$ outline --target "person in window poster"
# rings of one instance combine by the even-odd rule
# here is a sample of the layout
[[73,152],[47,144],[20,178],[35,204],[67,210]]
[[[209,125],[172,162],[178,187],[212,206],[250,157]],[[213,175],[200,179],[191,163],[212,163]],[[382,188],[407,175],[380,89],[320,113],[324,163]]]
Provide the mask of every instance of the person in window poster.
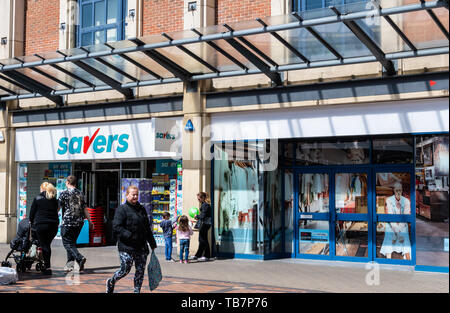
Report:
[[[385,235],[380,252],[388,258],[392,258],[392,253],[395,252],[403,254],[403,259],[410,260],[411,250],[411,246],[409,238],[408,223],[387,222],[385,228]],[[411,212],[410,200],[403,196],[402,195],[402,184],[398,182],[394,184],[394,195],[386,198],[385,214],[410,214]]]

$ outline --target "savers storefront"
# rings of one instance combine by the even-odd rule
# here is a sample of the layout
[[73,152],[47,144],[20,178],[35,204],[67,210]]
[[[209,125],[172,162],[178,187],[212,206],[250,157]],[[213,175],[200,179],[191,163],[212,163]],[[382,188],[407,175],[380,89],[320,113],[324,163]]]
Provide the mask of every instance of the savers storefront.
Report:
[[181,184],[181,151],[170,152],[171,148],[176,149],[181,142],[181,133],[179,129],[180,119],[154,119],[48,127],[40,127],[17,129],[15,158],[18,169],[18,222],[28,215],[34,197],[38,194],[41,182],[48,181],[54,184],[59,194],[65,189],[65,180],[68,175],[75,175],[78,179],[78,187],[85,195],[91,214],[99,225],[94,233],[89,234],[89,230],[86,224],[77,243],[106,244],[115,244],[115,239],[112,233],[111,225],[115,209],[124,199],[124,192],[127,186],[133,184],[140,188],[140,202],[147,208],[156,235],[161,231],[158,226],[162,211],[169,211],[173,214],[182,203]]

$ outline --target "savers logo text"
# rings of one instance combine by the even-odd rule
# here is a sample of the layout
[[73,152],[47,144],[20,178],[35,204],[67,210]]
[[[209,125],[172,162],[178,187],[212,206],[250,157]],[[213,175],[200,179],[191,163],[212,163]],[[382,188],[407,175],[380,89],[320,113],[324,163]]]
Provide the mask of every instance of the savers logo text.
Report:
[[129,134],[111,135],[106,136],[102,135],[98,135],[100,128],[98,128],[91,137],[87,136],[81,137],[62,137],[59,141],[57,153],[60,155],[63,155],[67,153],[72,154],[86,154],[89,150],[90,146],[92,149],[95,153],[112,152],[114,148],[117,152],[122,153],[128,150],[128,144]]

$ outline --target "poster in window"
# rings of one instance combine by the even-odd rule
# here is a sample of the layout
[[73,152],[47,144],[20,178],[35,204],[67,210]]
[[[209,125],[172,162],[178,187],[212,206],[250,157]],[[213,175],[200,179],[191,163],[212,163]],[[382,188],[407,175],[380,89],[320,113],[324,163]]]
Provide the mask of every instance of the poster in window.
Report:
[[423,147],[423,154],[422,152],[423,158],[423,166],[425,167],[434,165],[433,164],[433,148],[432,144],[428,144]]
[[[398,172],[394,173],[377,173],[376,197],[377,209],[377,214],[402,215],[407,215],[411,214],[410,174],[406,172]],[[377,257],[381,258],[411,260],[411,251],[410,224],[402,222],[377,223]]]
[[449,176],[449,158],[448,147],[449,145],[448,140],[448,136],[442,136],[437,138],[434,142],[434,150],[433,155],[435,176]]

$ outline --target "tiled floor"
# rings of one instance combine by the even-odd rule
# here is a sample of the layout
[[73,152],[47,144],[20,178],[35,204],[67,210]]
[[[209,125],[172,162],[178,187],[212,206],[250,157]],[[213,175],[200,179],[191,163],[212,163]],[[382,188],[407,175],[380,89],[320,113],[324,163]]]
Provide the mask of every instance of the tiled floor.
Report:
[[[111,277],[111,273],[101,272],[91,272],[87,271],[81,274],[73,273],[67,274],[62,271],[55,270],[52,276],[46,276],[34,271],[20,274],[18,283],[11,285],[0,285],[0,293],[105,293],[105,282],[107,278]],[[271,286],[210,280],[204,280],[166,276],[161,282],[158,288],[152,292],[159,293],[306,293],[315,291],[299,289],[274,287]],[[134,274],[133,272],[118,282],[115,287],[115,293],[129,293],[133,291],[133,280]],[[147,278],[145,278],[142,290],[143,294],[150,292]]]

